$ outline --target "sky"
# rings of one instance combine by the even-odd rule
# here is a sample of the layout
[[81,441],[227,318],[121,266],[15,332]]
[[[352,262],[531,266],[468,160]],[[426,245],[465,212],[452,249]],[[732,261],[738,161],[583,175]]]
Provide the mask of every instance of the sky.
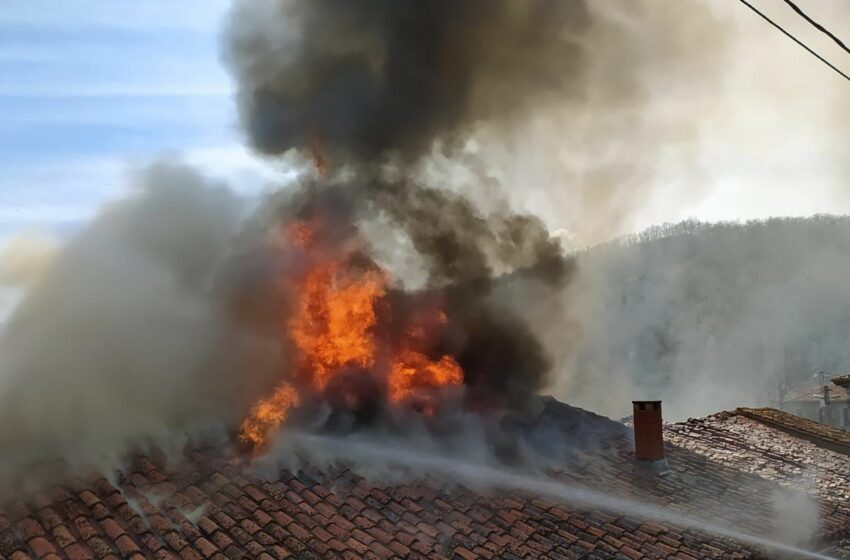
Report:
[[29,0],[0,2],[0,152],[0,237],[26,229],[45,229],[61,235],[89,219],[103,201],[120,195],[128,183],[131,171],[158,157],[180,156],[246,192],[259,187],[265,169],[243,146],[237,126],[231,79],[219,61],[219,26],[229,4],[223,0]]
[[[805,216],[818,213],[850,213],[850,135],[850,82],[842,78],[735,0],[710,0],[718,12],[730,15],[739,38],[733,45],[717,118],[704,124],[706,139],[700,149],[710,173],[709,189],[685,212],[708,221],[759,219],[775,216]],[[850,55],[792,11],[782,0],[750,0],[753,4],[845,72],[850,75]],[[850,4],[842,0],[794,0],[808,14],[850,44]]]
[[[180,156],[213,177],[226,179],[236,191],[251,196],[272,185],[281,171],[269,162],[260,161],[246,149],[238,126],[232,81],[220,61],[220,27],[230,2],[220,0],[2,0],[0,10],[0,239],[31,229],[64,236],[88,220],[102,203],[125,192],[131,171],[161,156]],[[693,218],[709,221],[850,212],[850,153],[846,142],[850,124],[850,86],[734,0],[708,0],[722,18],[727,18],[743,38],[722,82],[711,86],[718,96],[716,117],[702,125],[699,155],[706,173],[703,186],[694,189],[673,163],[659,174],[659,195],[647,201],[627,224],[633,232],[657,223]],[[850,73],[850,57],[795,15],[779,0],[761,0],[754,2]],[[850,12],[846,0],[798,0],[802,7],[850,41]]]

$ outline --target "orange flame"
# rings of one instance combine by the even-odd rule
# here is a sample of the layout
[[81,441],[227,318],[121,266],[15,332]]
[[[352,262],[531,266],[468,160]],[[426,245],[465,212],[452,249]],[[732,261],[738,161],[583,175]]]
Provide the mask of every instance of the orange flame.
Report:
[[424,393],[440,387],[452,385],[460,385],[463,381],[463,372],[460,366],[452,356],[444,355],[438,360],[433,360],[424,354],[409,349],[401,352],[393,363],[388,382],[388,391],[391,402],[398,403],[416,397],[424,397]]
[[[285,337],[295,348],[298,387],[308,388],[320,396],[324,395],[335,377],[344,374],[364,375],[385,385],[388,403],[395,405],[409,403],[427,414],[433,413],[433,394],[440,387],[463,384],[463,371],[457,361],[448,354],[434,360],[423,351],[434,329],[447,322],[447,316],[436,305],[413,318],[401,341],[394,344],[378,339],[380,317],[377,309],[386,299],[388,276],[371,262],[366,268],[337,247],[319,247],[319,229],[314,222],[299,221],[283,229],[290,245],[306,251],[312,263],[295,285],[295,304],[285,325]],[[275,429],[285,422],[291,409],[300,405],[303,398],[294,384],[283,382],[271,397],[256,404],[242,424],[240,440],[256,450],[266,447]],[[356,398],[342,400],[356,402]]]
[[240,442],[250,445],[255,450],[266,446],[272,432],[285,421],[290,410],[300,404],[300,396],[293,386],[287,383],[279,385],[272,396],[256,403],[242,423],[241,427]]
[[371,332],[377,321],[375,307],[377,300],[384,295],[384,278],[380,273],[368,272],[361,275],[347,274],[338,262],[322,263],[309,272],[301,286],[299,298],[294,316],[289,322],[289,334],[300,353],[301,370],[308,376],[311,386],[320,391],[324,390],[332,376],[344,368],[352,366],[369,369],[375,364],[376,344]]

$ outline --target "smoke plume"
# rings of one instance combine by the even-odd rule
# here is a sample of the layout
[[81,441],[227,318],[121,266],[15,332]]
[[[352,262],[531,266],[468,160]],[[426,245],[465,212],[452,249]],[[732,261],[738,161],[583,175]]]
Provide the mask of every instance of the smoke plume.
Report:
[[[423,298],[439,291],[450,324],[428,350],[429,357],[456,356],[471,397],[492,403],[527,398],[542,386],[551,362],[529,327],[507,307],[497,305],[490,296],[493,278],[516,273],[516,283],[542,284],[554,289],[567,284],[572,267],[542,221],[507,207],[485,208],[452,185],[428,180],[420,166],[438,146],[442,154],[455,157],[479,123],[498,122],[503,126],[579,94],[585,62],[579,39],[591,22],[586,4],[580,1],[487,2],[476,0],[426,2],[370,0],[363,2],[237,2],[228,28],[226,58],[237,80],[242,120],[252,146],[269,156],[298,152],[313,160],[322,177],[307,179],[268,201],[265,211],[265,229],[295,221],[320,222],[335,244],[357,244],[364,258],[388,269],[394,278],[392,308],[395,315],[415,314]],[[409,279],[418,274],[415,289]],[[404,319],[396,327],[406,329]]]
[[[431,298],[442,301],[448,321],[426,350],[429,359],[456,356],[472,403],[522,401],[551,384],[552,348],[562,352],[575,347],[579,322],[556,320],[562,308],[550,305],[541,316],[525,313],[537,302],[550,302],[575,280],[576,266],[549,231],[566,225],[594,239],[617,233],[651,188],[659,158],[671,146],[686,159],[698,133],[688,119],[652,119],[650,84],[682,84],[680,76],[716,66],[718,23],[702,4],[631,2],[590,3],[578,0],[361,0],[240,0],[235,3],[225,35],[224,56],[237,81],[240,115],[250,144],[266,156],[297,155],[317,168],[269,198],[241,231],[234,198],[186,169],[158,165],[146,174],[135,197],[108,209],[51,263],[8,325],[0,394],[3,426],[24,426],[15,433],[0,428],[0,438],[33,454],[48,447],[87,457],[217,419],[232,425],[258,395],[271,390],[287,359],[278,332],[293,304],[276,290],[306,263],[300,251],[280,251],[280,231],[300,221],[320,219],[324,246],[347,247],[358,270],[386,269],[393,278],[386,298],[397,312],[388,324],[401,325]],[[693,87],[680,86],[677,97],[690,99]]]
[[15,287],[28,287],[41,278],[55,257],[58,249],[56,240],[49,236],[38,232],[26,232],[14,236],[5,242],[0,250],[0,284]]
[[247,363],[247,339],[235,331],[214,288],[213,275],[229,247],[240,217],[238,201],[223,186],[207,184],[196,172],[174,164],[159,164],[145,171],[132,195],[107,207],[51,261],[7,323],[0,344],[0,443],[5,451],[0,467],[0,476],[14,475],[16,467],[41,459],[64,458],[71,464],[116,461],[129,446],[173,438],[236,418],[256,394],[245,395],[237,372],[242,365],[262,378],[261,346],[251,348],[251,364]]
[[583,56],[577,37],[591,22],[584,1],[437,0],[433,2],[377,0],[354,2],[324,1],[238,2],[232,18],[228,59],[239,81],[242,115],[253,146],[267,154],[279,154],[291,149],[308,149],[318,141],[330,151],[332,159],[372,161],[388,154],[413,159],[430,150],[436,138],[449,146],[479,120],[515,118],[576,93],[577,76],[583,72]]

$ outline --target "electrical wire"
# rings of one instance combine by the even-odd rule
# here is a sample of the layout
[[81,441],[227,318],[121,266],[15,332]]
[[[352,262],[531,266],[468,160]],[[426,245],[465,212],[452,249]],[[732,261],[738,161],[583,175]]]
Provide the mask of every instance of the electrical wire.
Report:
[[797,38],[767,16],[746,0],[738,0],[743,4],[785,35],[833,70],[845,79],[850,81],[850,77],[845,73],[832,64]]
[[845,43],[823,26],[809,16],[798,6],[791,0],[784,0],[786,4],[787,4],[799,15],[820,31],[828,36],[845,51],[850,55],[850,50]]

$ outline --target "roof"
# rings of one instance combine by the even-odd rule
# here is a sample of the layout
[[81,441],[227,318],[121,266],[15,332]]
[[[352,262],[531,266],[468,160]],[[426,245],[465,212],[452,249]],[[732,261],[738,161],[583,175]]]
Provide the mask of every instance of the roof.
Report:
[[[815,386],[807,387],[794,390],[790,394],[784,402],[801,401],[821,401],[823,397],[823,388],[820,384]],[[848,396],[847,387],[839,385],[827,385],[831,399],[841,401],[847,400]]]
[[761,423],[791,434],[799,438],[810,440],[821,446],[834,448],[838,452],[850,454],[850,434],[843,430],[818,422],[782,411],[770,408],[740,408],[737,412],[742,415],[756,420]]
[[778,483],[783,487],[798,487],[808,491],[816,500],[819,512],[823,540],[832,540],[850,537],[850,463],[846,456],[850,451],[846,444],[846,434],[833,428],[772,409],[743,409],[667,426],[665,430],[665,439],[672,444],[682,446],[704,457],[710,457],[715,464],[741,472],[750,473],[764,480]]
[[831,382],[839,386],[846,388],[850,383],[850,374],[842,374],[831,379]]
[[[758,552],[730,540],[603,511],[594,511],[510,492],[480,492],[456,484],[444,485],[423,481],[392,482],[368,480],[346,469],[279,471],[273,477],[261,474],[244,460],[219,447],[189,448],[177,459],[156,452],[138,456],[114,478],[101,475],[64,479],[45,490],[8,496],[0,513],[0,557],[17,560],[28,558],[189,558],[453,558],[747,558],[758,557]],[[844,456],[782,431],[742,410],[665,426],[670,474],[661,476],[633,461],[629,431],[606,419],[550,401],[547,414],[564,428],[563,436],[580,448],[554,477],[662,506],[674,512],[725,520],[744,530],[768,532],[771,498],[778,485],[794,484],[806,468],[819,475],[813,491],[818,498],[823,538],[837,543],[850,534],[850,465]],[[597,434],[596,438],[574,438],[569,426]],[[770,422],[788,420],[781,415]]]

